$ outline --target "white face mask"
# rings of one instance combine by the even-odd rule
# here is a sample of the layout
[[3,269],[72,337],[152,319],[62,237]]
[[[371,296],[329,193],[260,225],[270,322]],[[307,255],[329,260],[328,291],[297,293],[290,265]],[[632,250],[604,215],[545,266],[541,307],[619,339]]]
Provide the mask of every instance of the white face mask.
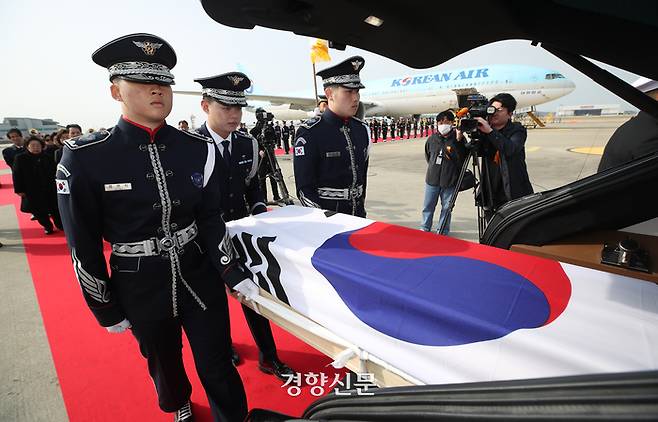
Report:
[[439,124],[437,127],[438,130],[441,135],[445,135],[449,133],[452,129],[452,125],[450,124]]

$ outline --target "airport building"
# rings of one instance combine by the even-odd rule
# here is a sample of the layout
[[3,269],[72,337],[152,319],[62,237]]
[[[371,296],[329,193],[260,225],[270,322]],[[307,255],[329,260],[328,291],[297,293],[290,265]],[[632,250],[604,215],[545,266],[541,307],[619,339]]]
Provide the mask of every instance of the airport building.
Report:
[[23,134],[23,136],[28,137],[30,129],[35,129],[40,132],[48,134],[62,128],[59,123],[51,119],[42,119],[26,117],[7,117],[9,118],[4,118],[2,123],[0,123],[0,139],[6,138],[6,133],[12,128],[18,128]]
[[600,104],[596,105],[588,104],[583,105],[571,105],[558,107],[557,112],[557,116],[561,117],[572,116],[601,116],[620,115],[624,113],[619,104]]

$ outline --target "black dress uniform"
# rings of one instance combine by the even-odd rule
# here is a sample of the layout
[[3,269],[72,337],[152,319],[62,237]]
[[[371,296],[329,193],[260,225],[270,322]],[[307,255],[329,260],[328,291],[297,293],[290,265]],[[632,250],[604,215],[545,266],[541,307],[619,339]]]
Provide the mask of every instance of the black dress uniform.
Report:
[[278,122],[277,123],[274,127],[274,129],[276,137],[276,142],[277,148],[281,148],[281,135],[282,137],[281,128]]
[[281,130],[282,132],[282,138],[285,154],[289,154],[290,147],[289,144],[290,133],[289,128],[284,122]]
[[[342,118],[328,108],[322,115],[308,120],[298,128],[294,147],[294,172],[298,196],[302,205],[324,209],[362,217],[366,217],[365,203],[368,161],[370,144],[368,128],[366,123],[354,117]],[[317,73],[322,77],[325,88],[332,85],[341,85],[350,89],[359,89],[363,88],[358,74],[364,63],[363,58],[357,56]]]
[[[182,362],[181,327],[185,329],[193,353],[197,371],[208,397],[215,420],[238,421],[243,419],[247,410],[245,392],[239,376],[230,359],[230,334],[227,301],[224,285],[234,286],[248,277],[237,263],[235,251],[221,216],[220,180],[216,165],[216,150],[211,140],[199,135],[177,129],[164,123],[154,130],[129,121],[122,117],[114,128],[68,140],[56,174],[59,206],[78,281],[87,304],[102,326],[111,327],[127,319],[138,342],[157,391],[161,410],[174,413],[187,405],[192,390]],[[95,52],[91,59],[110,70],[110,79],[120,78],[139,83],[170,85],[174,82],[170,70],[177,60],[173,49],[161,38],[147,34],[134,34],[112,41]],[[103,238],[112,245],[109,276],[103,254]]]
[[294,140],[295,138],[295,134],[296,130],[293,122],[291,120],[290,126],[289,124],[289,129],[290,139]]
[[[235,130],[229,136],[231,140],[225,140],[204,123],[197,132],[207,137],[213,139],[218,150],[220,180],[219,187],[222,199],[222,216],[225,221],[231,221],[262,213],[267,211],[263,192],[261,191],[257,173],[259,165],[259,147],[257,141],[253,136]],[[241,306],[254,339],[259,349],[259,364],[264,372],[273,373],[285,380],[284,374],[294,375],[292,370],[280,362],[276,352],[276,348],[269,320],[245,305]],[[251,83],[247,76],[239,72],[232,72],[212,77],[194,79],[203,86],[202,93],[204,97],[228,106],[247,106],[244,91],[250,87]],[[269,287],[264,284],[263,289],[269,291]],[[283,126],[286,131],[289,127]]]
[[3,149],[2,153],[4,160],[9,167],[13,168],[14,161],[16,156],[25,152],[25,148],[14,145],[12,145]]
[[380,137],[380,133],[381,127],[380,122],[377,120],[375,120],[374,125],[374,130],[375,138],[374,136],[375,141],[378,141]]

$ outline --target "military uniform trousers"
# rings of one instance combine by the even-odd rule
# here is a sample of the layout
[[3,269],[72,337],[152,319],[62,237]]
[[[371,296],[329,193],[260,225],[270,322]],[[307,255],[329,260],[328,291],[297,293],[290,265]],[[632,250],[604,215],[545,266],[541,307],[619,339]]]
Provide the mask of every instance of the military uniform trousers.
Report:
[[242,307],[246,320],[259,351],[259,362],[270,361],[278,358],[276,351],[276,347],[269,320],[243,304]]
[[288,137],[287,135],[282,137],[283,141],[283,145],[285,153],[285,154],[289,154],[290,149],[289,140],[289,135]]
[[[207,259],[198,260],[198,266],[194,271],[186,264],[181,274],[196,292],[200,291],[194,287],[203,284],[216,287],[204,290],[202,300],[207,307],[204,311],[181,282],[177,282],[177,317],[173,316],[172,304],[169,300],[169,312],[162,314],[157,298],[150,304],[159,310],[150,314],[155,317],[145,316],[143,308],[137,312],[131,312],[131,304],[125,309],[127,317],[132,324],[132,332],[138,343],[141,354],[146,358],[149,372],[157,391],[160,408],[166,412],[175,412],[190,399],[191,386],[183,365],[182,352],[182,329],[186,333],[194,358],[196,369],[207,395],[215,421],[242,421],[247,413],[246,395],[241,379],[231,360],[229,311],[225,289],[217,271],[212,267]],[[110,261],[113,271],[111,280],[113,286],[119,286],[118,293],[120,298],[130,291],[140,296],[137,285],[162,285],[157,293],[163,293],[160,298],[171,297],[171,273],[169,260],[157,256],[137,258],[121,258],[121,265],[117,265],[116,257]],[[140,260],[139,264],[133,264],[133,268],[138,268],[138,272],[126,272],[130,261]],[[197,253],[189,250],[198,247],[193,243],[186,247],[185,255]],[[197,259],[183,260],[190,264]]]

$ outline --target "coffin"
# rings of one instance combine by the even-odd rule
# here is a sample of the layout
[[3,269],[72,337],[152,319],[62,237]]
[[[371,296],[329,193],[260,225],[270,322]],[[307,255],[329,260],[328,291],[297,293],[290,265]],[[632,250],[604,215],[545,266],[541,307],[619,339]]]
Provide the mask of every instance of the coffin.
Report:
[[354,371],[374,374],[376,384],[384,386],[460,383],[653,370],[658,369],[658,285],[649,282],[370,220],[316,209],[290,206],[227,224],[244,267],[252,272],[263,294],[247,304],[287,330]]

